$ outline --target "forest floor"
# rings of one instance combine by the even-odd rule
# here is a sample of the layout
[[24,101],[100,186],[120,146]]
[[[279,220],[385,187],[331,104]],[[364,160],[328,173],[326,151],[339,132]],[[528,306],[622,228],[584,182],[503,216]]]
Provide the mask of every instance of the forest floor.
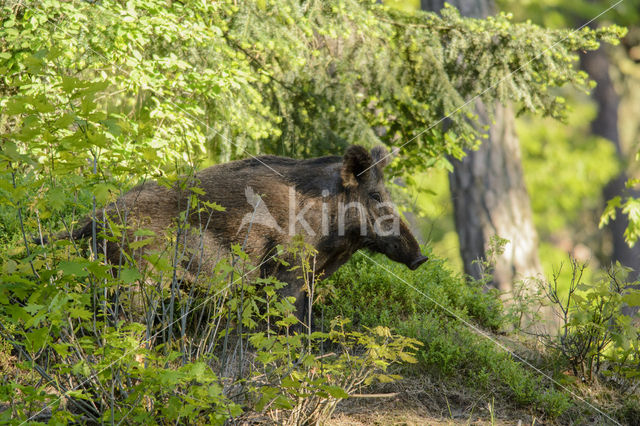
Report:
[[504,401],[492,401],[490,397],[477,394],[447,382],[435,383],[426,377],[406,378],[394,383],[380,385],[367,389],[367,394],[376,393],[375,397],[358,397],[340,402],[328,425],[338,426],[381,425],[447,425],[456,424],[489,425],[530,425],[543,423],[534,414],[511,407]]
[[518,407],[509,401],[493,399],[490,395],[483,395],[452,381],[434,382],[426,376],[415,378],[405,378],[397,382],[377,385],[367,389],[365,393],[377,395],[373,397],[356,397],[341,402],[327,425],[336,426],[392,425],[512,425],[522,426],[566,424],[593,425],[611,424],[603,417],[582,412],[575,412],[559,419],[543,419],[534,407]]

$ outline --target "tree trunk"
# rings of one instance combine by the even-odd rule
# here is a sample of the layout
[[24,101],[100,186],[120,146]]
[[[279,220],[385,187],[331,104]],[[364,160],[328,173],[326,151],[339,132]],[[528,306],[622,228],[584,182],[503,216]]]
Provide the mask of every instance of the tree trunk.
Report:
[[[618,127],[618,118],[619,98],[616,92],[609,74],[610,62],[605,48],[601,46],[598,50],[581,55],[581,68],[598,84],[591,94],[598,107],[597,115],[590,125],[592,133],[610,140],[615,146],[619,159],[625,164],[626,160],[620,141]],[[628,217],[623,214],[618,214],[615,220],[611,221],[608,227],[612,237],[613,249],[611,260],[614,262],[618,261],[623,265],[634,269],[628,278],[631,282],[637,279],[640,268],[640,244],[636,244],[632,249],[625,241],[624,232],[628,225]],[[626,188],[627,175],[625,170],[609,182],[603,191],[604,199],[608,200],[616,196],[630,196],[639,197],[640,193]]]
[[[481,124],[490,124],[489,139],[483,142],[478,151],[468,151],[462,161],[453,161],[454,169],[449,178],[456,226],[459,237],[461,254],[466,273],[476,278],[481,278],[481,269],[475,261],[484,258],[492,236],[497,236],[509,240],[503,254],[495,257],[496,263],[493,273],[493,286],[504,292],[511,292],[515,280],[538,276],[543,273],[537,252],[538,238],[532,219],[530,203],[523,176],[519,143],[514,126],[514,115],[510,106],[495,104],[492,124],[483,102],[477,101],[476,108]],[[493,0],[446,0],[459,9],[462,15],[479,18],[484,18],[493,12]],[[443,6],[444,0],[422,0],[421,5],[424,10],[439,11]]]
[[[461,254],[467,274],[480,279],[481,271],[475,260],[484,259],[491,237],[496,236],[509,240],[502,255],[496,256],[496,264],[493,273],[493,285],[503,292],[511,292],[514,280],[540,276],[542,271],[537,252],[538,238],[533,222],[529,199],[523,177],[519,143],[514,126],[514,114],[509,106],[495,105],[494,121],[489,128],[489,139],[483,143],[477,151],[469,151],[462,161],[453,161],[454,169],[449,179],[456,226],[459,237]],[[482,123],[490,123],[485,106],[478,102],[476,109]]]

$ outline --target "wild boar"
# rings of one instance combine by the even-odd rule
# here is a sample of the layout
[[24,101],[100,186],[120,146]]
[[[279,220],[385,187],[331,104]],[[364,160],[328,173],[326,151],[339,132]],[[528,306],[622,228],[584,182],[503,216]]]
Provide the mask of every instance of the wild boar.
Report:
[[[390,158],[384,146],[367,151],[363,146],[353,145],[347,148],[343,156],[331,156],[302,160],[273,156],[261,156],[213,166],[196,173],[186,185],[167,187],[151,181],[133,188],[104,210],[111,224],[126,222],[129,228],[118,241],[109,243],[101,248],[110,263],[116,265],[123,263],[121,249],[134,259],[142,260],[143,253],[167,244],[167,229],[174,234],[175,249],[166,247],[183,271],[183,279],[188,282],[212,272],[216,263],[222,258],[230,256],[232,245],[239,244],[259,269],[255,271],[264,277],[273,276],[288,284],[283,290],[283,295],[294,296],[297,315],[300,319],[305,309],[305,292],[300,273],[272,259],[277,246],[288,244],[295,235],[300,235],[317,250],[315,262],[317,275],[329,277],[358,250],[364,248],[381,253],[413,270],[426,261],[415,238],[397,213],[383,179],[383,170]],[[140,236],[139,228],[149,229],[155,235],[147,245],[131,250],[130,243]],[[73,239],[90,237],[94,226],[90,219],[72,234]],[[199,198],[199,208],[193,204],[194,194]],[[224,211],[215,210],[212,203],[223,207]]]

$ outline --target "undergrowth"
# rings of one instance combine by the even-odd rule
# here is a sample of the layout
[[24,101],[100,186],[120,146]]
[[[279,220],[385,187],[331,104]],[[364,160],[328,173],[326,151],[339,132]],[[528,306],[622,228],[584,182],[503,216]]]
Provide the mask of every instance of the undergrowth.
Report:
[[[549,345],[539,345],[535,337],[512,329],[512,314],[503,307],[498,294],[484,288],[483,282],[468,280],[451,272],[441,259],[431,260],[417,271],[411,271],[380,256],[370,257],[356,254],[351,262],[329,278],[336,291],[324,309],[324,316],[330,319],[334,315],[346,315],[353,319],[354,326],[369,326],[380,323],[423,343],[417,352],[418,366],[403,371],[411,375],[428,375],[439,381],[446,380],[469,388],[480,398],[496,397],[523,409],[531,409],[543,418],[573,421],[586,413],[599,414],[579,398],[592,399],[584,393],[579,378],[567,376],[567,371],[577,359]],[[625,331],[608,337],[607,343],[621,343],[600,348],[599,354],[586,349],[592,359],[598,358],[604,363],[613,356],[624,357],[624,368],[615,363],[609,363],[605,373],[629,384],[638,382],[630,379],[637,370],[637,325],[634,332],[629,321],[621,318]],[[588,300],[615,299],[615,306],[606,305],[609,311],[621,310],[622,300],[636,300],[631,296],[621,296],[620,286],[610,288],[604,284],[595,285],[595,292],[589,293],[590,287],[583,284],[581,289],[591,295],[574,297],[581,304],[566,324],[569,337],[584,332],[579,330],[603,330],[608,317],[587,316],[583,313],[589,306]],[[609,396],[591,405],[599,405],[604,413],[622,420],[637,411],[638,395],[609,388],[617,397]],[[528,311],[538,310],[542,300],[528,299]],[[547,330],[546,341],[561,342],[568,340],[553,337],[555,332]],[[588,325],[589,318],[601,321],[593,326]],[[553,305],[554,300],[547,300],[547,304]],[[603,381],[612,379],[601,376]]]

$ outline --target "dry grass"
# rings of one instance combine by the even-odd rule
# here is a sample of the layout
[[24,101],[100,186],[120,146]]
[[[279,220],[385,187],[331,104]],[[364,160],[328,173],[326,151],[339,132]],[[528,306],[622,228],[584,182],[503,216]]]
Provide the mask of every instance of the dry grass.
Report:
[[341,403],[328,424],[336,426],[383,425],[449,425],[454,424],[477,425],[526,425],[541,424],[540,419],[530,412],[510,406],[509,402],[492,400],[491,396],[479,394],[449,380],[437,382],[426,376],[411,378],[406,378],[395,383],[375,385],[362,393],[394,393],[394,397],[386,398],[381,397],[371,398],[351,398]]
[[[555,419],[544,418],[534,407],[519,407],[505,399],[493,399],[493,395],[485,395],[451,379],[436,381],[431,377],[424,375],[419,377],[406,378],[394,383],[375,385],[362,391],[363,394],[395,394],[389,398],[351,398],[340,403],[334,415],[327,424],[335,426],[386,425],[542,425],[615,425],[610,419],[578,402],[559,418]],[[594,383],[590,386],[585,385],[573,387],[574,391],[582,397],[590,400],[602,410],[626,425],[640,425],[640,417],[636,408],[624,410],[625,402],[629,403],[631,395],[619,393]]]

